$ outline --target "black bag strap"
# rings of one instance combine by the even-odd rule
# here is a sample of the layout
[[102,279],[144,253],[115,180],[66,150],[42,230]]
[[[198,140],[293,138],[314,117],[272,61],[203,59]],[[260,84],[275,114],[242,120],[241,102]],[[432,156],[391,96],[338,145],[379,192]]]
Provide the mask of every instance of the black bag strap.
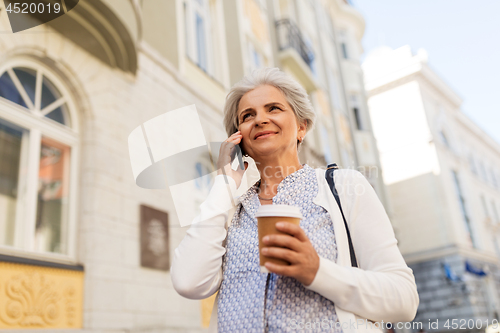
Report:
[[358,266],[353,246],[349,230],[348,225],[345,218],[337,191],[335,187],[334,178],[334,170],[338,168],[337,164],[333,163],[328,165],[325,175],[326,179],[335,198],[340,209],[344,222],[347,234],[349,244],[349,248],[352,267],[358,267]]

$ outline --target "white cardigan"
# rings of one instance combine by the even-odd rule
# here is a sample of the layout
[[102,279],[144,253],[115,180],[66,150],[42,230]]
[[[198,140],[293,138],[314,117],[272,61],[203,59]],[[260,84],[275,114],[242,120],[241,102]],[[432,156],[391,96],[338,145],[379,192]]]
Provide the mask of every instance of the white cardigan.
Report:
[[[333,222],[338,252],[337,263],[320,257],[320,266],[312,284],[304,287],[318,293],[333,302],[344,333],[363,332],[382,332],[364,318],[379,322],[392,322],[413,321],[420,301],[412,269],[407,266],[399,250],[392,226],[384,208],[372,186],[359,171],[348,169],[339,169],[334,171],[334,180],[349,228],[359,268],[351,267],[347,234],[340,210],[325,178],[325,169],[315,169],[320,190],[313,202],[323,207],[328,211]],[[228,213],[227,206],[221,203],[230,193],[236,193],[236,182],[228,176],[229,186],[225,183],[223,174],[216,178],[207,200],[200,206],[202,215],[211,217],[203,221],[192,224],[183,240],[175,250],[171,271],[171,276],[174,288],[182,296],[192,299],[204,299],[214,294],[220,287],[222,280],[222,258],[225,253],[223,242],[226,238]],[[217,298],[213,310],[210,325],[210,332],[217,332]]]

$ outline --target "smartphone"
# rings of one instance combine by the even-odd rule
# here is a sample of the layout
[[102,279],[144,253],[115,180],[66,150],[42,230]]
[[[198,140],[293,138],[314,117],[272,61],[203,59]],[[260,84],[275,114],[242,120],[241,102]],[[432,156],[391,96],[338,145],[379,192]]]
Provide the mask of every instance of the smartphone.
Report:
[[235,146],[235,148],[231,154],[231,164],[236,156],[238,157],[239,165],[242,170],[244,170],[244,164],[242,152],[241,146],[239,144]]

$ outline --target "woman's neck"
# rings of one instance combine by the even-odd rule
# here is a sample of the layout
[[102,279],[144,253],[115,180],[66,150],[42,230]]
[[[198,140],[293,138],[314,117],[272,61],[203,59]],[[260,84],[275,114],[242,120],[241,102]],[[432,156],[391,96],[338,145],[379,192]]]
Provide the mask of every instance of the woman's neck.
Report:
[[302,168],[302,166],[299,161],[297,156],[297,158],[291,161],[281,161],[275,160],[271,161],[262,161],[255,163],[258,169],[261,177],[260,190],[259,195],[264,198],[269,198],[273,197],[277,194],[277,190],[278,186],[285,177],[293,173]]

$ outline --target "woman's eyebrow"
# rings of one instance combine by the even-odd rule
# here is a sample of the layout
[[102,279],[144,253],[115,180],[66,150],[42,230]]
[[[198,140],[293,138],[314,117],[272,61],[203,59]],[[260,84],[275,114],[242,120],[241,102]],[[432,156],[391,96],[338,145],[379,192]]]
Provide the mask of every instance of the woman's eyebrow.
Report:
[[284,107],[285,106],[278,102],[272,102],[267,104],[266,103],[265,107],[273,106],[274,105],[278,105],[282,107],[283,109]]
[[252,111],[253,109],[254,108],[251,107],[247,108],[241,111],[238,115],[241,116],[244,112],[248,111]]
[[[282,107],[283,109],[284,107],[281,103],[277,102],[272,102],[265,105],[265,107],[268,107],[274,105],[278,105]],[[240,112],[240,115],[247,111],[252,110],[254,109],[252,107],[248,107],[250,108],[247,108]]]

